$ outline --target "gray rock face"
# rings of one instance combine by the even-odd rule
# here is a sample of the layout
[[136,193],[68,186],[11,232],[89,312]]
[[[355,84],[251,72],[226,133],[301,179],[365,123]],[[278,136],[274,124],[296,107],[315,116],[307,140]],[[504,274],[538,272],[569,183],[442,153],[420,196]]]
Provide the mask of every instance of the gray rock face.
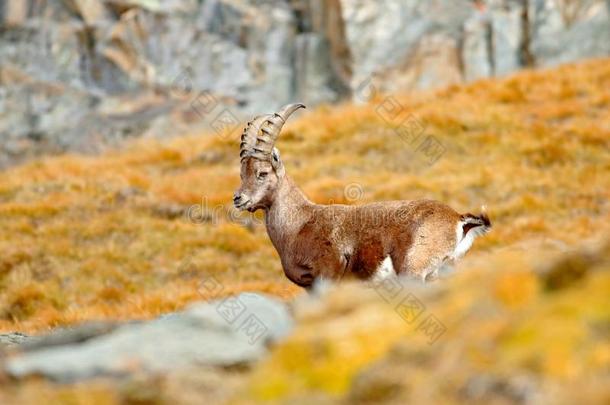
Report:
[[221,131],[227,128],[238,137],[242,119],[254,113],[271,110],[298,98],[309,104],[337,100],[349,93],[349,52],[342,34],[342,19],[338,0],[288,2],[281,0],[213,0],[202,2],[193,0],[97,1],[34,2],[27,0],[0,3],[0,157],[0,168],[32,155],[70,150],[94,152],[129,137],[138,136],[164,137],[194,130]]
[[353,72],[352,88],[355,92],[362,83],[372,77],[376,88],[385,91],[406,91],[411,89],[436,87],[486,77],[501,76],[525,67],[536,66],[551,66],[580,59],[610,55],[610,3],[605,0],[580,0],[572,1],[536,0],[519,1],[509,0],[489,0],[476,2],[468,0],[407,1],[395,0],[370,1],[362,0],[342,0],[347,38],[353,57]]
[[576,2],[557,2],[549,0],[537,0],[530,5],[530,12],[533,16],[532,25],[533,34],[531,48],[538,65],[543,66],[552,66],[585,58],[609,56],[610,52],[610,2],[606,0],[583,0]]
[[375,89],[391,92],[433,87],[507,74],[528,66],[551,66],[580,59],[610,55],[610,2],[606,0],[477,0],[219,0],[138,0],[41,2],[29,0],[16,0],[0,4],[0,168],[35,155],[69,150],[94,152],[130,137],[167,137],[195,131],[228,132],[237,138],[245,118],[277,108],[284,103],[299,101],[312,105],[351,97],[363,101],[358,89],[372,79]]
[[73,381],[96,376],[118,376],[138,371],[155,372],[164,372],[196,365],[227,366],[251,362],[260,358],[266,353],[268,344],[276,342],[292,330],[292,320],[285,305],[277,300],[259,294],[243,293],[237,296],[213,302],[195,304],[183,312],[168,315],[152,321],[126,324],[99,336],[93,337],[80,343],[55,344],[48,348],[43,345],[8,359],[4,370],[10,375],[18,378],[33,374],[40,374],[57,381]]
[[[392,91],[422,87],[438,86],[460,79],[450,72],[446,78],[444,68],[454,69],[457,64],[457,47],[460,28],[472,9],[468,1],[462,0],[420,1],[383,0],[374,2],[363,0],[342,0],[347,37],[353,56],[354,63],[353,88],[357,88],[359,84],[371,76],[376,77],[379,88],[384,91]],[[447,50],[454,55],[454,61],[448,66],[445,62]],[[429,73],[434,70],[440,74]]]

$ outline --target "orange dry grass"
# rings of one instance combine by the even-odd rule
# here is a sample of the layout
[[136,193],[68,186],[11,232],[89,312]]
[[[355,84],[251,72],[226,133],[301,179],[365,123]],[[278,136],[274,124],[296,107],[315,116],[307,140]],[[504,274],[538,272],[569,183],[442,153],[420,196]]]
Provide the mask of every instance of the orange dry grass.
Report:
[[[283,276],[279,260],[257,216],[241,215],[237,221],[230,214],[231,194],[239,182],[237,135],[225,138],[208,135],[186,137],[165,142],[139,141],[122,150],[97,157],[69,156],[44,159],[5,171],[0,179],[0,329],[33,332],[90,319],[150,317],[178,309],[193,301],[252,289],[288,298],[300,291]],[[376,113],[381,97],[363,106],[320,107],[288,125],[278,144],[289,172],[315,202],[361,203],[381,199],[433,198],[447,202],[459,211],[478,211],[479,205],[487,204],[495,229],[490,235],[478,241],[470,254],[492,253],[510,244],[528,244],[535,240],[549,246],[571,245],[609,229],[610,159],[610,60],[599,60],[546,71],[527,71],[500,81],[486,80],[466,86],[453,86],[441,91],[395,96],[405,109],[426,125],[426,133],[435,136],[447,150],[433,167],[393,131],[398,125],[386,122]],[[342,188],[356,182],[364,193],[356,202],[349,199]],[[185,214],[193,203],[200,206],[189,210],[200,223],[187,221]],[[512,295],[502,286],[497,294]],[[209,288],[214,279],[220,283],[219,288]]]

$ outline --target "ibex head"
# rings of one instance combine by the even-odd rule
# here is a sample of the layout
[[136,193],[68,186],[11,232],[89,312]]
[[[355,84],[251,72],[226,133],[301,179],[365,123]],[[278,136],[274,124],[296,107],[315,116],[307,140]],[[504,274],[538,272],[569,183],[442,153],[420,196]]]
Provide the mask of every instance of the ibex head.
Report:
[[290,115],[299,108],[305,108],[304,104],[291,104],[283,107],[279,112],[256,117],[246,125],[241,138],[240,148],[241,170],[240,174],[241,180],[241,185],[234,195],[233,201],[236,208],[242,210],[247,210],[251,212],[270,206],[280,180],[285,173],[278,149],[274,147],[275,142],[279,135],[284,124]]

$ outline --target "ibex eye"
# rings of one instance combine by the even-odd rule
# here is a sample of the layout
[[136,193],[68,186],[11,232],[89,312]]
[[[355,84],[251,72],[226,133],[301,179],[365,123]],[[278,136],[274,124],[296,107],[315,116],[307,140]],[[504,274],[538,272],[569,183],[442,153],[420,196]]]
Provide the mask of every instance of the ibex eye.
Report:
[[267,177],[268,173],[266,172],[262,172],[257,175],[258,180],[259,179],[263,179]]

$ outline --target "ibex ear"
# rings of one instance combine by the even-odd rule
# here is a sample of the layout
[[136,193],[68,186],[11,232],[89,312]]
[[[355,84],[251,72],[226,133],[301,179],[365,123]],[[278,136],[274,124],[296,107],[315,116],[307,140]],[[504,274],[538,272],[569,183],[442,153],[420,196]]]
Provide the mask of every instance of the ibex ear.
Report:
[[272,149],[271,160],[272,166],[276,171],[280,171],[283,167],[282,160],[281,162],[280,154],[279,150],[275,147]]

